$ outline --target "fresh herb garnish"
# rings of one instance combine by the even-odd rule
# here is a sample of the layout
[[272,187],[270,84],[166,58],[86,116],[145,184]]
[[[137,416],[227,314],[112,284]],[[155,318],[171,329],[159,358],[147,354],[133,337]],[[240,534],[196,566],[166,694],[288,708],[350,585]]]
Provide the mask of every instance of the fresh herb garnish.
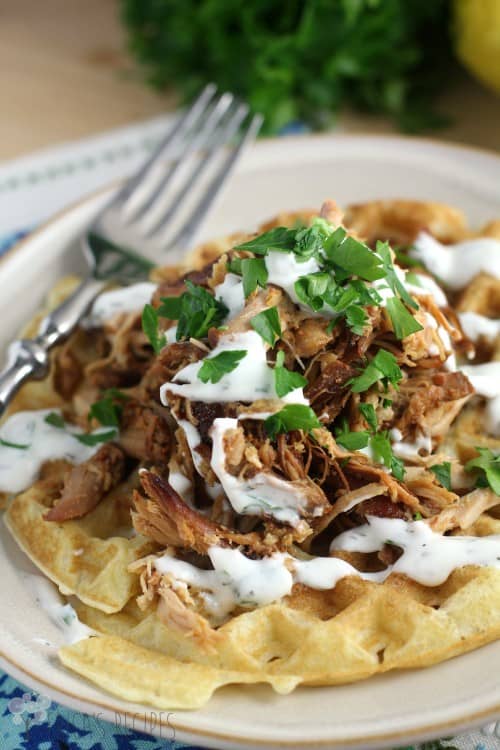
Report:
[[378,241],[376,245],[376,252],[383,262],[384,275],[388,285],[393,290],[394,294],[402,299],[406,305],[416,310],[420,308],[416,301],[408,292],[398,276],[392,260],[391,251],[388,243],[384,242]]
[[262,339],[272,347],[278,338],[280,338],[282,333],[279,315],[276,307],[272,307],[267,309],[266,309],[251,318],[250,323],[253,328],[262,338]]
[[213,384],[219,382],[224,375],[231,372],[236,369],[239,363],[247,354],[247,350],[228,350],[220,353],[212,357],[205,358],[198,372],[198,378],[205,383],[211,382]]
[[187,279],[186,283],[187,291],[178,297],[162,298],[157,312],[159,316],[177,321],[176,341],[185,339],[194,338],[200,339],[206,337],[210,328],[219,326],[230,311],[222,301],[218,300],[203,287],[195,285]]
[[403,462],[393,454],[391,443],[387,430],[374,434],[369,442],[375,458],[385,465],[391,472],[395,478],[401,481],[404,479],[405,468]]
[[315,311],[321,310],[324,306],[326,293],[333,280],[327,272],[317,272],[302,276],[295,282],[294,287],[298,298],[305,304]]
[[29,448],[31,446],[28,444],[20,444],[8,441],[1,438],[0,439],[0,445],[7,447],[8,447],[21,450],[25,450]]
[[346,427],[345,429],[337,428],[336,433],[336,441],[347,450],[352,451],[360,450],[368,446],[370,439],[370,435],[368,431],[349,431]]
[[430,471],[434,474],[438,482],[447,490],[451,490],[451,462],[444,462],[440,464],[435,464],[429,467]]
[[378,424],[377,418],[374,406],[369,403],[359,403],[359,410],[373,432],[376,432]]
[[466,463],[464,467],[466,472],[478,471],[478,477],[476,483],[476,487],[485,487],[489,486],[495,494],[500,495],[500,455],[495,455],[490,449],[476,446],[476,450],[480,454]]
[[350,382],[352,392],[357,393],[363,392],[367,390],[376,382],[381,381],[386,387],[389,382],[395,387],[402,378],[403,374],[397,363],[397,361],[393,354],[381,348],[372,360],[360,375],[354,378]]
[[373,281],[384,277],[385,273],[381,259],[363,243],[344,233],[343,237],[338,231],[333,233],[325,245],[325,251],[328,259],[337,267],[349,275],[354,275],[366,281]]
[[150,343],[154,350],[155,354],[159,354],[161,350],[166,344],[166,338],[164,333],[160,333],[158,329],[159,321],[159,315],[157,310],[149,303],[144,306],[142,317],[142,328]]
[[113,440],[116,436],[117,432],[116,428],[108,431],[90,434],[78,434],[72,433],[75,438],[81,443],[87,446],[93,446]]
[[91,405],[88,415],[88,420],[95,419],[104,426],[119,427],[122,410],[122,406],[115,401],[116,397],[109,393],[102,398]]
[[46,423],[60,429],[64,429],[65,425],[65,421],[63,417],[55,412],[51,412],[43,419]]
[[297,372],[291,371],[283,366],[284,359],[284,355],[283,351],[278,351],[276,359],[276,363],[274,369],[274,377],[276,394],[281,398],[296,389],[305,387],[308,382],[304,376]]
[[265,430],[272,439],[279,433],[286,433],[295,430],[302,430],[309,433],[312,429],[322,426],[314,411],[309,406],[298,404],[287,404],[283,409],[267,418],[264,422]]
[[276,227],[244,243],[235,246],[235,249],[240,250],[250,251],[257,255],[265,255],[270,251],[274,251],[289,252],[295,249],[297,229],[291,229],[284,227]]
[[416,332],[423,330],[423,327],[411,314],[400,299],[396,297],[392,297],[387,300],[386,304],[388,313],[391,320],[396,338],[400,340]]

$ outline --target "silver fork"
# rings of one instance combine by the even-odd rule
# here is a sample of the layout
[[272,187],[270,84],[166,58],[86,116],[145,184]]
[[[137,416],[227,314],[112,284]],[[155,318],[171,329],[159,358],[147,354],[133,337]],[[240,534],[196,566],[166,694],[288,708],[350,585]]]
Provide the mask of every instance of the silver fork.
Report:
[[[146,278],[161,253],[166,253],[172,262],[179,260],[245,148],[256,136],[262,124],[261,115],[249,116],[249,107],[227,92],[216,96],[216,86],[210,83],[168,133],[145,164],[112,198],[79,240],[88,265],[88,275],[69,297],[45,317],[35,338],[15,340],[8,348],[6,366],[0,373],[0,416],[21,384],[30,378],[41,379],[48,373],[50,349],[68,337],[97,295],[111,282],[124,285]],[[131,248],[141,247],[141,254]]]

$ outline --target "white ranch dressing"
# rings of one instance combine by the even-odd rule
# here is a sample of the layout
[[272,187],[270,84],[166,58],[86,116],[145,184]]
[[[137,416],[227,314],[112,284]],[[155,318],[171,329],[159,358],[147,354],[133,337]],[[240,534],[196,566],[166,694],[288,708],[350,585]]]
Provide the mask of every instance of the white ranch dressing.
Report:
[[[305,493],[288,482],[274,475],[265,473],[258,473],[251,478],[244,480],[230,474],[225,468],[226,458],[224,447],[224,437],[227,431],[238,427],[238,420],[229,418],[216,418],[211,429],[212,446],[211,467],[221,484],[234,510],[238,513],[244,515],[266,515],[271,516],[277,520],[295,527],[301,522],[301,515],[308,503],[308,499]],[[317,508],[321,515],[323,508]]]
[[[63,601],[54,584],[45,577],[35,574],[26,574],[26,582],[35,597],[37,603],[50,619],[63,633],[65,642],[71,644],[97,634],[94,631],[80,621],[72,605]],[[34,640],[45,645],[56,646],[43,639],[35,638]]]
[[446,536],[433,532],[429,525],[423,521],[408,522],[402,519],[382,518],[370,516],[366,525],[344,532],[334,539],[330,549],[363,552],[374,552],[380,550],[386,542],[390,542],[403,549],[403,555],[383,572],[382,580],[392,573],[400,573],[426,586],[437,586],[444,582],[454,569],[469,565],[500,567],[500,534],[482,537]]
[[142,310],[145,304],[150,303],[152,297],[157,288],[156,284],[149,282],[142,282],[117,289],[103,292],[96,298],[87,317],[81,322],[81,326],[85,328],[90,328],[99,327],[114,316],[120,313],[133,312]]
[[[300,300],[295,291],[295,284],[300,278],[309,274],[315,273],[321,270],[317,262],[314,258],[310,258],[302,262],[298,262],[296,254],[289,252],[284,253],[277,251],[270,251],[265,257],[265,263],[268,274],[268,284],[272,284],[283,289],[296,305],[313,315],[311,309]],[[326,311],[321,311],[321,315],[327,316]]]
[[448,305],[448,301],[444,292],[434,279],[425,274],[416,273],[413,275],[417,278],[418,284],[410,283],[406,277],[405,284],[406,288],[412,295],[426,296],[424,295],[431,296],[438,307],[444,307]]
[[499,278],[500,274],[500,241],[494,238],[482,237],[464,241],[456,244],[444,245],[427,233],[421,232],[415,240],[414,247],[410,252],[411,256],[421,261],[429,271],[443,281],[445,285],[454,290],[461,289],[479,273],[484,272]]
[[466,312],[457,313],[463,330],[466,335],[470,340],[475,341],[482,337],[491,342],[495,340],[500,334],[500,319],[492,319],[474,312]]
[[[247,352],[234,370],[222,376],[217,383],[204,383],[199,379],[198,374],[203,364],[203,360],[187,365],[176,374],[173,381],[162,385],[160,389],[161,400],[164,405],[168,405],[166,394],[170,391],[179,396],[208,403],[222,403],[238,401],[251,403],[256,400],[278,398],[274,384],[274,370],[267,365],[266,353],[267,347],[260,335],[254,331],[223,335],[217,346],[209,353],[208,358],[212,358],[223,352],[239,350]],[[292,391],[281,399],[285,403],[309,404],[308,400],[304,397],[302,389],[298,388]]]
[[494,435],[500,435],[500,361],[494,361],[476,365],[465,365],[461,367],[461,371],[467,376],[478,395],[482,396],[488,400],[485,413],[486,419],[486,426],[489,432]]
[[214,288],[214,295],[216,299],[224,303],[228,309],[228,314],[226,317],[229,321],[241,313],[245,306],[245,298],[243,288],[242,278],[232,273],[227,273],[223,282]]
[[417,434],[414,442],[408,442],[402,441],[402,433],[397,429],[392,429],[389,434],[392,441],[394,441],[392,445],[393,454],[402,459],[413,460],[420,458],[420,451],[423,450],[429,455],[432,451],[432,440],[431,436],[422,434]]
[[[45,418],[51,413],[61,415],[58,409],[43,409],[41,410],[17,412],[8,418],[0,427],[0,438],[8,442],[28,446],[26,449],[9,447],[0,443],[0,491],[15,493],[23,491],[36,481],[43,463],[50,460],[64,459],[74,464],[82,463],[96,453],[102,444],[87,446],[77,440],[75,435],[83,434],[84,430],[74,425],[66,424],[65,428],[58,428],[46,422]],[[101,428],[90,434],[105,432],[110,428]]]
[[221,620],[237,606],[263,606],[290,594],[295,583],[301,583],[313,589],[325,590],[334,588],[339,580],[350,575],[381,583],[392,573],[402,574],[426,586],[436,586],[442,584],[454,569],[468,565],[500,567],[500,535],[484,537],[446,537],[436,533],[423,521],[407,522],[401,519],[370,517],[367,524],[345,532],[332,541],[331,550],[343,550],[361,552],[377,552],[387,543],[393,543],[404,551],[397,561],[382,571],[374,573],[361,572],[345,561],[334,557],[317,557],[306,560],[299,560],[285,553],[276,553],[267,558],[252,560],[244,556],[240,550],[213,546],[207,551],[214,569],[206,571],[166,554],[156,559],[153,566],[162,574],[169,574],[179,583],[200,589],[207,611]]

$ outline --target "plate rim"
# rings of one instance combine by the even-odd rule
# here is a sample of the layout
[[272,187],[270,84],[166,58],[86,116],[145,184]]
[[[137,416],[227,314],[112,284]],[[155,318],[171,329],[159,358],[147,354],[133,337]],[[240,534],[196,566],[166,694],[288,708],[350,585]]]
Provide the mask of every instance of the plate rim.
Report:
[[[208,741],[237,742],[239,747],[285,747],[289,748],[360,747],[377,747],[388,741],[397,741],[402,738],[398,731],[381,734],[360,735],[347,739],[318,738],[307,743],[302,739],[287,738],[276,740],[263,737],[248,738],[231,733],[227,734],[183,724],[173,715],[168,724],[187,737],[192,736],[198,741]],[[410,144],[414,146],[433,147],[449,153],[454,150],[462,151],[474,156],[500,163],[500,154],[495,151],[462,143],[417,136],[392,134],[366,133],[322,133],[287,136],[281,139],[269,138],[260,139],[252,148],[259,148],[259,143],[268,149],[274,143],[287,144],[290,149],[305,142],[379,141],[386,143]],[[112,714],[133,718],[137,712],[109,703],[90,698],[81,699],[78,695],[43,679],[19,664],[0,647],[0,666],[8,665],[6,672],[21,675],[20,679],[28,685],[42,685],[56,696],[54,700],[73,709],[84,713],[93,708],[101,709]],[[97,190],[93,190],[51,216],[10,248],[0,258],[0,274],[4,265],[15,254],[48,230],[75,212],[80,208],[117,188],[124,180],[114,180]],[[500,702],[489,707],[449,721],[437,721],[405,731],[404,740],[416,741],[443,734],[449,731],[458,731],[485,723],[500,716]],[[160,728],[166,725],[155,717],[150,723]],[[111,694],[111,699],[122,700]],[[78,704],[83,700],[83,706]]]

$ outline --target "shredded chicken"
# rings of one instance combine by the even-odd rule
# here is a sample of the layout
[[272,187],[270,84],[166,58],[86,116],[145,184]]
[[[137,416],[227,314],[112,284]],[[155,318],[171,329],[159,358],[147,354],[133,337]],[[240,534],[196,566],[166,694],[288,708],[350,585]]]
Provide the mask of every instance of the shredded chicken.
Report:
[[95,455],[86,461],[72,468],[66,476],[64,482],[64,486],[60,498],[44,517],[46,521],[62,522],[81,517],[85,515],[95,508],[107,493],[117,485],[124,478],[125,468],[125,457],[121,449],[113,443],[107,443],[100,448]]
[[441,533],[457,528],[464,530],[471,526],[482,513],[494,507],[500,503],[500,497],[494,493],[490,488],[477,489],[465,495],[454,503],[445,508],[437,515],[429,519],[428,523],[434,531]]

